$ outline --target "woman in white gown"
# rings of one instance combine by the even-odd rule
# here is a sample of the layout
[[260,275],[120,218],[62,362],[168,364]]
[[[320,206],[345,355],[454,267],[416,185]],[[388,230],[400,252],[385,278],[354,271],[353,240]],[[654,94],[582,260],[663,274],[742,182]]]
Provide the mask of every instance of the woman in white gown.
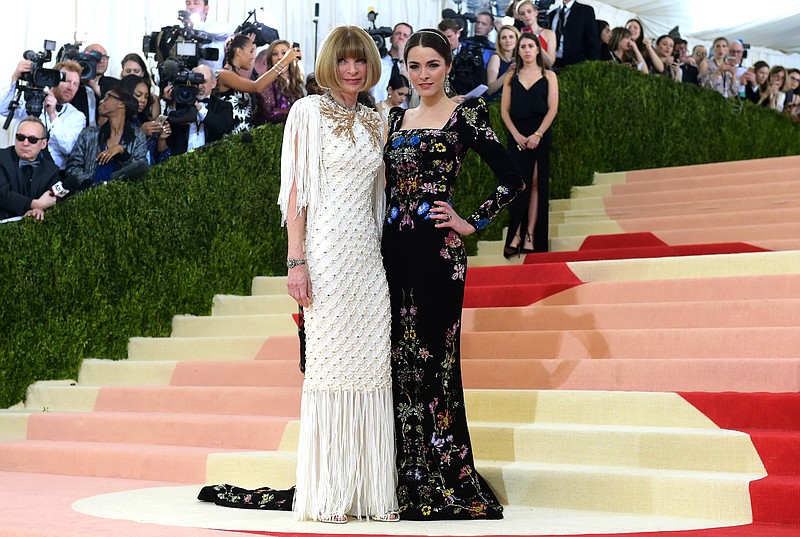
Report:
[[380,75],[380,59],[371,37],[359,27],[343,26],[333,30],[321,47],[314,70],[319,84],[330,89],[323,95],[307,96],[294,104],[286,121],[281,162],[281,188],[279,203],[288,232],[288,292],[305,310],[306,357],[297,463],[297,478],[293,509],[296,518],[338,523],[347,522],[347,515],[387,521],[398,521],[390,357],[390,317],[388,288],[380,251],[380,236],[384,207],[382,156],[384,129],[379,113],[356,102],[359,92],[375,85]]

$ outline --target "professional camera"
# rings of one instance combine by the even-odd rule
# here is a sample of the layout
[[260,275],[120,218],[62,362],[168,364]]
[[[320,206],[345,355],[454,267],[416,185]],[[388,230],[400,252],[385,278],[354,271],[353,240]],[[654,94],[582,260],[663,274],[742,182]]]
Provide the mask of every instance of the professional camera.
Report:
[[[235,29],[235,34],[253,35],[255,39],[255,43],[257,47],[261,47],[279,39],[279,34],[277,30],[257,21],[256,16],[256,10],[253,10],[248,13],[248,17]],[[249,20],[252,16],[252,22]]]
[[461,11],[461,1],[456,1],[459,11],[457,12],[449,8],[442,10],[442,19],[451,19],[458,23],[461,28],[462,34],[465,35],[468,33],[468,22],[475,23],[477,20],[477,16],[473,13],[469,12],[463,13]]
[[486,41],[486,36],[478,36],[461,41],[461,46],[459,52],[453,58],[452,76],[451,81],[456,94],[465,94],[472,90],[480,84],[486,84],[486,72],[484,64],[483,53],[484,48],[481,44],[481,37]]
[[371,24],[371,28],[366,28],[367,33],[370,35],[379,51],[381,57],[385,56],[388,52],[386,45],[386,38],[393,36],[393,29],[389,27],[376,27],[376,21],[378,14],[373,8],[370,8],[367,15],[368,19]]
[[93,80],[97,75],[97,64],[102,59],[102,55],[99,51],[81,52],[79,51],[80,43],[66,44],[62,46],[57,55],[56,63],[69,60],[76,61],[81,67],[81,80]]
[[178,57],[186,67],[191,68],[198,65],[199,59],[214,61],[219,60],[219,51],[212,47],[201,49],[201,45],[211,43],[213,39],[210,34],[194,29],[189,12],[182,10],[177,13],[182,25],[162,27],[159,32],[153,32],[148,36],[143,37],[143,51],[145,55],[154,54],[158,65],[170,58]]
[[28,115],[37,117],[41,115],[44,105],[45,96],[44,89],[58,86],[63,79],[63,75],[59,70],[47,69],[42,66],[51,60],[52,52],[55,48],[55,41],[44,40],[44,51],[36,52],[30,50],[23,52],[23,59],[28,60],[32,63],[30,72],[23,73],[17,81],[15,88],[15,97],[9,105],[9,111],[3,128],[7,130],[14,116],[14,112],[19,106],[20,99],[24,94],[25,102],[25,109]]
[[535,0],[534,3],[538,11],[538,15],[537,22],[541,27],[548,28],[549,26],[549,19],[548,15],[550,9],[555,2],[555,0]]
[[204,76],[200,73],[196,73],[186,69],[181,69],[176,76],[173,82],[173,100],[178,105],[193,105],[197,99],[198,90],[197,86],[205,82]]

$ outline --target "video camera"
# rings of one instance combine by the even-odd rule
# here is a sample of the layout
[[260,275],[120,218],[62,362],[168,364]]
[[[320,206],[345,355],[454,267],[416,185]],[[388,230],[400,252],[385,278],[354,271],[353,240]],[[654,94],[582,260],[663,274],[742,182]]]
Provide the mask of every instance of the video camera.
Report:
[[386,38],[393,36],[393,29],[389,27],[376,27],[376,21],[378,14],[373,8],[369,8],[367,16],[368,19],[371,24],[371,27],[365,29],[372,39],[379,51],[381,57],[385,56],[388,52],[386,45]]
[[81,67],[81,80],[93,80],[97,75],[97,64],[102,58],[102,54],[98,51],[80,52],[79,48],[81,43],[64,44],[59,51],[56,58],[56,63],[69,60],[76,61]]
[[451,19],[458,23],[461,28],[461,30],[464,35],[468,34],[468,22],[475,23],[477,20],[477,16],[473,13],[469,12],[463,13],[461,11],[461,1],[455,0],[459,10],[458,12],[450,8],[444,9],[442,12],[442,19]]
[[555,2],[555,0],[535,0],[534,3],[538,11],[538,15],[537,22],[541,27],[548,28],[549,26],[549,19],[548,15],[550,9]]
[[205,79],[202,74],[193,72],[180,58],[172,57],[168,58],[158,66],[159,78],[159,86],[163,95],[165,86],[172,85],[172,100],[176,103],[176,107],[180,108],[195,104],[197,97],[198,90],[197,85],[204,83]]
[[[247,35],[250,34],[254,36],[256,46],[261,47],[270,43],[275,40],[279,39],[279,34],[277,30],[257,21],[256,14],[256,10],[253,10],[248,13],[248,17],[236,28],[235,33]],[[254,19],[250,21],[251,16]]]
[[24,94],[25,102],[25,109],[27,114],[37,117],[41,115],[44,106],[45,94],[44,89],[48,87],[52,88],[58,86],[63,79],[63,74],[57,70],[44,68],[43,65],[51,60],[52,52],[55,48],[55,41],[45,40],[43,46],[44,50],[40,52],[28,50],[23,53],[22,58],[32,63],[30,72],[23,73],[17,81],[15,89],[15,97],[9,105],[9,112],[3,128],[7,130],[18,106],[20,99]]
[[177,13],[182,25],[178,25],[162,27],[159,32],[153,32],[143,38],[143,52],[147,55],[153,53],[159,66],[168,59],[178,57],[187,69],[196,67],[200,59],[214,61],[219,60],[219,51],[215,48],[202,48],[201,45],[211,43],[213,39],[210,34],[199,30],[195,30],[188,11],[182,10]]

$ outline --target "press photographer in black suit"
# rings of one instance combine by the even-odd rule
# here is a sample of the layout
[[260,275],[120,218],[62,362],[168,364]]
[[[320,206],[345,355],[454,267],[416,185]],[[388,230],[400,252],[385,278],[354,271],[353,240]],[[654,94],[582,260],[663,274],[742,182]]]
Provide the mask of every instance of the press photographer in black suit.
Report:
[[[216,84],[216,79],[208,66],[201,65],[191,70],[195,73],[200,74],[204,77],[203,83],[197,84],[197,99],[195,103],[182,108],[176,108],[174,101],[169,103],[170,110],[168,114],[168,120],[172,128],[172,135],[166,140],[173,156],[193,150],[220,139],[232,130],[234,125],[232,104],[211,94]],[[167,94],[175,93],[168,88]]]
[[42,221],[44,217],[44,211],[56,204],[57,198],[49,191],[59,180],[59,169],[50,158],[43,158],[42,152],[48,144],[46,129],[39,118],[28,116],[19,123],[14,146],[0,150],[0,220],[18,216],[30,216]]
[[556,32],[556,40],[557,46],[555,66],[558,68],[588,60],[600,60],[600,41],[596,21],[594,9],[588,5],[581,4],[574,0],[564,0],[562,7],[552,11],[549,15],[549,27]]
[[105,75],[108,68],[108,63],[109,57],[105,48],[98,44],[91,44],[85,48],[84,53],[95,52],[101,56],[97,62],[96,75],[93,79],[85,80],[81,80],[81,86],[72,101],[73,105],[86,116],[86,126],[96,126],[97,112],[100,101],[107,91],[116,87],[119,83],[118,79]]

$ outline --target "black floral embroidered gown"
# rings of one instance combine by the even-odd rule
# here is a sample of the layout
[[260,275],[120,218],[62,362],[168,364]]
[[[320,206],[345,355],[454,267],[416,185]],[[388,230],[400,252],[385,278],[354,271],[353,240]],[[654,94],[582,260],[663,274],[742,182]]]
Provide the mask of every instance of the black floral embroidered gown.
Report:
[[[459,169],[469,149],[474,149],[495,173],[499,184],[489,198],[465,219],[480,231],[524,188],[521,176],[489,124],[488,112],[483,100],[470,100],[458,106],[444,128],[401,130],[405,111],[396,107],[390,114],[389,131],[385,152],[388,206],[382,242],[382,249],[391,298],[392,379],[395,416],[398,478],[398,497],[402,520],[502,518],[502,507],[487,484],[475,469],[466,418],[460,366],[460,335],[467,255],[460,235],[449,228],[435,228],[436,219],[429,219],[436,200],[450,200],[454,192]],[[462,217],[470,207],[456,207]]]

